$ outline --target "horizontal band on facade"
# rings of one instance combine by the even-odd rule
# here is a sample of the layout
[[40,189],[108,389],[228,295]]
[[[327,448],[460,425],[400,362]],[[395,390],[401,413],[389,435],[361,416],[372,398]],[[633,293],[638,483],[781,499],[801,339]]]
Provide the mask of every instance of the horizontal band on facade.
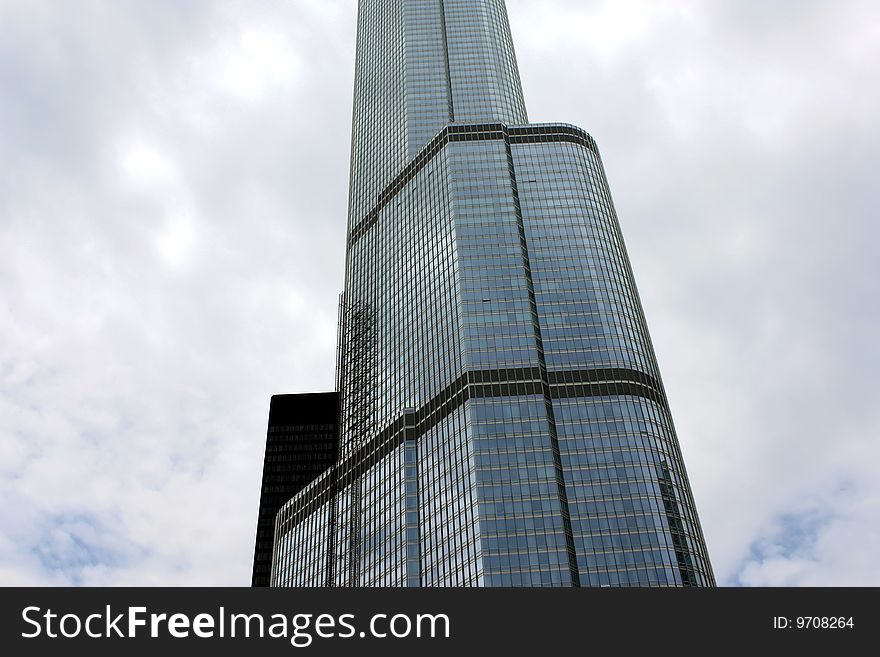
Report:
[[407,409],[392,423],[343,461],[333,466],[332,473],[317,480],[282,509],[283,519],[275,530],[278,539],[334,497],[339,485],[343,489],[356,480],[407,440],[417,440],[470,399],[539,395],[552,399],[560,399],[625,395],[649,399],[664,408],[668,408],[661,386],[655,378],[645,373],[625,368],[611,368],[547,372],[546,383],[538,367],[470,371],[463,374],[418,409]]
[[350,232],[347,246],[348,250],[375,225],[383,208],[450,142],[460,142],[490,140],[506,140],[509,144],[568,142],[579,144],[598,154],[595,142],[589,134],[577,127],[565,124],[541,124],[509,127],[500,123],[492,124],[450,124],[438,133],[410,162],[403,170],[379,195],[376,205]]

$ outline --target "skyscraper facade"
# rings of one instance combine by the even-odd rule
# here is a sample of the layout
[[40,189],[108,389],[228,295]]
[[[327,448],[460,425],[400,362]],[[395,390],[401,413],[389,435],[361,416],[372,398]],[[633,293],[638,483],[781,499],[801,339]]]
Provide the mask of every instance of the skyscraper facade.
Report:
[[338,423],[339,413],[338,396],[336,392],[275,395],[271,397],[258,513],[252,574],[252,587],[265,587],[270,585],[270,579],[275,521],[276,514],[289,499],[335,463],[338,457],[339,438]]
[[338,383],[341,407],[339,460],[281,508],[276,519],[271,580],[277,586],[706,586],[714,580],[651,342],[596,143],[585,131],[567,124],[529,124],[503,0],[361,0],[359,5],[345,290],[341,307]]

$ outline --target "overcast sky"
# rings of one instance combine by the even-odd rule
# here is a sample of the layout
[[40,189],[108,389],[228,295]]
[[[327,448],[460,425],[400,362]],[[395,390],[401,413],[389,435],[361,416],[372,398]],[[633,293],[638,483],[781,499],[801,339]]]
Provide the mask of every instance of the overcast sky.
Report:
[[[336,303],[342,285],[356,9],[356,0],[223,1],[0,1],[0,584],[249,585],[269,396],[274,393],[332,389]],[[595,136],[602,153],[652,333],[718,581],[726,585],[880,585],[880,349],[877,341],[880,316],[880,183],[880,9],[875,0],[541,0],[507,0],[530,120],[574,122]]]

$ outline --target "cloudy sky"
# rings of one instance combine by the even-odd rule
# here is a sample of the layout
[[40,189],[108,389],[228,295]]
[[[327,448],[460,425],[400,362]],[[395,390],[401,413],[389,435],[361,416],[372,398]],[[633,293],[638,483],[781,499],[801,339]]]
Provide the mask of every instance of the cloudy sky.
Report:
[[[0,0],[0,500],[0,584],[249,585],[268,401],[272,393],[326,390],[333,386],[336,301],[342,282],[356,0],[179,1]],[[586,128],[599,142],[637,276],[719,583],[727,585],[880,585],[880,350],[876,341],[880,316],[880,182],[880,10],[874,0],[541,0],[507,0],[531,121],[566,121]]]

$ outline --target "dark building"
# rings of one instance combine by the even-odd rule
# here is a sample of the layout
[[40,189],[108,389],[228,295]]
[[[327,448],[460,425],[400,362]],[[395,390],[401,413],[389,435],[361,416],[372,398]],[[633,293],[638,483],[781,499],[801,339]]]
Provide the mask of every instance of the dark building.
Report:
[[503,0],[360,0],[359,5],[346,266],[338,364],[340,403],[340,456],[338,462],[290,499],[276,516],[271,583],[282,586],[710,586],[714,579],[655,355],[597,145],[584,130],[564,123],[529,124]]
[[323,393],[276,395],[271,398],[253,564],[252,587],[269,586],[275,521],[278,510],[294,495],[299,492],[336,461],[338,450],[338,394],[334,392]]

